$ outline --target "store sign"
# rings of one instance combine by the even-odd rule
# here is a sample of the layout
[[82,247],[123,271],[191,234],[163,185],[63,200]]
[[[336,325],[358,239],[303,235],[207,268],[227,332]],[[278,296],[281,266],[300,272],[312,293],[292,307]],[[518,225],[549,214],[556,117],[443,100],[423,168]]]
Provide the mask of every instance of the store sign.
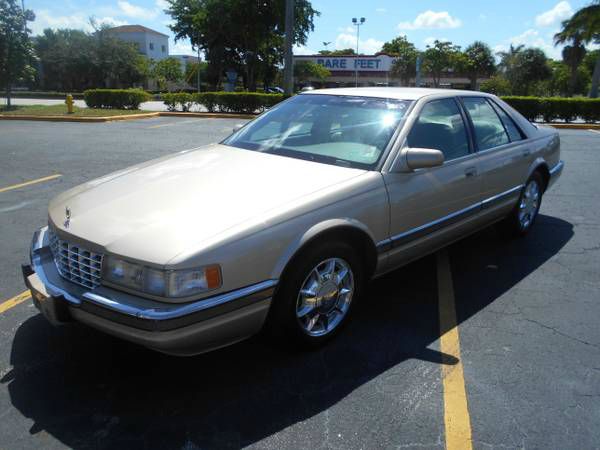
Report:
[[380,55],[378,56],[339,57],[317,56],[294,56],[295,62],[304,61],[311,61],[324,67],[332,72],[339,71],[353,71],[357,70],[360,72],[367,71],[389,71],[394,59],[387,55]]

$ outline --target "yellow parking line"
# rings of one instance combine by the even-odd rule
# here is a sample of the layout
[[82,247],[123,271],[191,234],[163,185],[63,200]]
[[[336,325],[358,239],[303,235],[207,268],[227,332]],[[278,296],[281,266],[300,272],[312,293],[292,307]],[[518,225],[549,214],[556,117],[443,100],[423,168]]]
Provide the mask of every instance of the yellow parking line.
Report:
[[47,181],[58,178],[62,176],[61,174],[55,174],[49,176],[29,181],[9,186],[2,188],[0,188],[0,193],[12,190],[31,185]]
[[447,251],[443,250],[437,253],[437,270],[440,328],[441,335],[440,342],[440,350],[443,354],[450,355],[456,358],[458,362],[454,365],[448,364],[442,364],[445,434],[446,450],[472,450],[472,437],[471,428],[460,349],[459,331],[457,325],[452,277]]
[[25,301],[31,297],[31,292],[28,290],[19,294],[0,304],[0,314],[17,305]]

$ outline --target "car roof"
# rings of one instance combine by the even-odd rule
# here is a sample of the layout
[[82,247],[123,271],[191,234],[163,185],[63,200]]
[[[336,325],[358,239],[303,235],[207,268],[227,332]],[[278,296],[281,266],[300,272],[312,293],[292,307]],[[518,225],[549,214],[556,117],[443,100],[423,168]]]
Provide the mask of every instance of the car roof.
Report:
[[427,96],[443,94],[450,96],[463,95],[467,95],[490,96],[487,94],[480,92],[464,90],[424,88],[404,87],[352,87],[350,88],[342,88],[320,89],[302,92],[301,95],[311,95],[318,94],[333,95],[358,96],[395,99],[402,100],[417,100]]

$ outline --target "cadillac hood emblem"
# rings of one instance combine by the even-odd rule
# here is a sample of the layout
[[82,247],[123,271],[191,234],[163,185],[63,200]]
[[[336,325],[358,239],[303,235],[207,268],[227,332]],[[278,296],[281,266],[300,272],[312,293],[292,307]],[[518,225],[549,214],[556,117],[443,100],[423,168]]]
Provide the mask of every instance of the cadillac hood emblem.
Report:
[[66,219],[64,222],[64,227],[67,228],[69,227],[70,223],[71,215],[71,211],[68,206],[65,209],[65,213]]

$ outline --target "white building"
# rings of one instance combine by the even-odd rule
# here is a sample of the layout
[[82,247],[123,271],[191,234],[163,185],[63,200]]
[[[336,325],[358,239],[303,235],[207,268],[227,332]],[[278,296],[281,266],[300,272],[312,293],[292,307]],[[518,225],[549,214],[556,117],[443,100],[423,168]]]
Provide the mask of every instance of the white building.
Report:
[[[294,63],[302,61],[310,61],[323,66],[332,73],[323,83],[316,79],[306,80],[317,87],[332,87],[355,86],[356,82],[360,86],[388,85],[393,86],[400,85],[400,80],[392,77],[390,71],[395,58],[382,52],[374,55],[354,55],[340,56],[316,55],[294,55]],[[447,73],[440,79],[440,87],[468,89],[470,85],[469,79],[461,74]],[[433,79],[424,73],[421,79],[421,87],[434,87]],[[410,86],[415,86],[415,77],[409,81]],[[478,85],[485,79],[477,79]]]
[[139,52],[149,58],[156,60],[160,60],[169,57],[168,36],[164,34],[140,25],[124,25],[108,29],[109,32],[123,41],[134,43],[137,47]]

